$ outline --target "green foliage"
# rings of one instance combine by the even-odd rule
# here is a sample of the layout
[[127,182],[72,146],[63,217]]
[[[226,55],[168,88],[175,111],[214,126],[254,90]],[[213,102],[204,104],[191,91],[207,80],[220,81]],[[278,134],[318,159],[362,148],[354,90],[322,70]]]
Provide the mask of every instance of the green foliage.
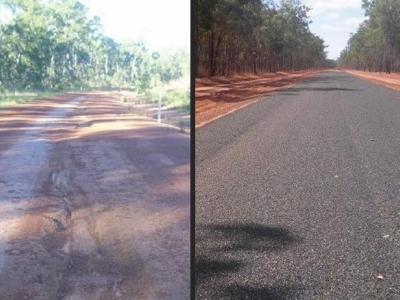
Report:
[[364,0],[362,6],[365,10],[365,14],[369,18],[361,24],[356,33],[351,36],[349,40],[346,48],[341,54],[339,61],[340,66],[349,68],[372,71],[383,71],[390,72],[395,71],[400,72],[400,1],[396,0]]
[[42,99],[44,98],[58,95],[58,93],[54,92],[40,92],[32,93],[34,92],[27,93],[29,92],[17,93],[11,93],[3,92],[0,96],[0,107],[10,106],[11,105],[22,104],[32,100],[38,99]]
[[188,89],[184,89],[180,88],[182,89],[177,89],[169,90],[165,93],[164,98],[165,103],[167,103],[167,106],[175,108],[181,108],[189,111],[190,109],[190,100],[189,102],[190,97],[190,93]]
[[197,0],[197,25],[196,29],[197,51],[197,76],[229,75],[233,73],[250,72],[254,73],[261,72],[274,72],[284,70],[295,70],[325,66],[326,60],[325,46],[322,39],[311,33],[308,26],[310,22],[307,14],[309,9],[297,0],[282,0],[279,5],[272,0],[267,1],[259,0]]
[[132,89],[142,92],[153,87],[160,82],[155,82],[154,78],[160,78],[162,84],[178,78],[182,76],[188,66],[188,55],[180,50],[174,53],[151,53],[142,43],[118,43],[103,34],[99,18],[88,19],[87,14],[87,8],[77,0],[6,0],[0,2],[0,9],[7,9],[13,11],[13,18],[8,22],[0,22],[0,89],[11,90],[61,90],[103,88],[123,88]]
[[[162,93],[162,104],[170,108],[174,108],[181,109],[188,111],[190,110],[190,92],[188,88],[180,84],[180,86],[173,85],[169,85],[161,87]],[[157,102],[159,97],[160,87],[155,87],[150,90],[147,90],[139,96],[147,102]]]

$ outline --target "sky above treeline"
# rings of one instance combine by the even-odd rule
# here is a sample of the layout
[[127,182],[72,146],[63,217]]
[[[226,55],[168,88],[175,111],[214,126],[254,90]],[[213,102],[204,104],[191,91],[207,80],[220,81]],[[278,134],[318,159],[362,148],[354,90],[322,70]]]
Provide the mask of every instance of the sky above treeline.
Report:
[[183,49],[189,50],[190,46],[190,0],[184,0],[152,1],[124,0],[81,0],[89,9],[89,16],[99,15],[106,34],[118,41],[125,41],[129,40],[142,41],[152,50]]
[[[189,50],[190,44],[190,0],[151,1],[107,0],[82,0],[90,9],[90,15],[98,15],[101,19],[106,34],[118,40],[142,40],[150,48],[156,50],[184,48]],[[356,31],[359,25],[364,19],[364,13],[361,8],[362,0],[303,0],[303,3],[311,8],[310,15],[312,22],[310,26],[311,31],[323,38],[327,46],[328,58],[337,59],[341,51],[345,48],[351,33]]]
[[[105,34],[120,42],[127,41],[141,41],[145,43],[148,48],[155,51],[185,49],[189,52],[190,46],[190,0],[170,0],[166,1],[160,0],[156,1],[146,0],[80,0],[89,10],[89,17],[99,16],[104,29]],[[0,9],[0,23],[8,22],[12,16],[11,11]]]
[[339,57],[340,53],[346,46],[351,33],[355,33],[358,27],[365,18],[364,16],[364,12],[361,7],[363,1],[359,0],[303,0],[303,3],[312,9],[309,14],[312,21],[310,28],[312,32],[323,38],[327,46],[328,58],[335,59]]

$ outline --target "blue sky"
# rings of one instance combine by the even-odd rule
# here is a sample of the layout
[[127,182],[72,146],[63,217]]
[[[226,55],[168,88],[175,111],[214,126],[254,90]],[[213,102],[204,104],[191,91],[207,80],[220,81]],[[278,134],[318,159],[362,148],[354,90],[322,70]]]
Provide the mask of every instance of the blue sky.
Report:
[[190,0],[160,0],[156,1],[144,0],[81,0],[89,9],[89,16],[96,15],[100,17],[106,34],[115,39],[120,41],[127,40],[142,40],[151,50],[160,50],[184,48],[188,50],[190,46]]
[[361,0],[303,0],[303,3],[311,8],[310,17],[313,22],[310,26],[311,31],[323,38],[325,42],[328,46],[327,50],[329,58],[335,59],[339,56],[341,51],[345,48],[351,33],[354,33],[357,29],[359,25],[364,19],[364,12],[361,8],[362,2]]

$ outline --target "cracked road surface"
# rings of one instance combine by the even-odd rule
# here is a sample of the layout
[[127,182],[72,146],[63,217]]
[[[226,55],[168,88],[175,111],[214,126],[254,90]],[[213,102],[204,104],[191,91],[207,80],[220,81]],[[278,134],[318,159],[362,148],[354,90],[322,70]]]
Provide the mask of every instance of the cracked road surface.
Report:
[[189,136],[160,125],[149,119],[131,114],[117,99],[103,93],[89,93],[64,96],[0,110],[0,299],[72,299],[76,300],[109,299],[189,299],[189,243]]
[[285,91],[276,94],[196,130],[196,299],[400,299],[400,93],[339,72],[325,72],[314,78],[306,80]]

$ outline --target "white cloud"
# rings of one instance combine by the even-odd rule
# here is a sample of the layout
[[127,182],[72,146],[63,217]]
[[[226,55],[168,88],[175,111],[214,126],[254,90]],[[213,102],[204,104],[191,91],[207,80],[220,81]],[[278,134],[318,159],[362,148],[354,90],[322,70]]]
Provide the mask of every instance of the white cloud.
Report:
[[304,0],[303,2],[307,5],[311,6],[312,8],[321,10],[324,9],[335,9],[356,8],[360,8],[361,6],[361,0]]
[[312,22],[310,29],[316,34],[323,38],[327,46],[328,57],[333,58],[337,58],[342,50],[346,47],[347,41],[351,33],[356,31],[359,25],[365,19],[364,14],[361,8],[362,4],[362,0],[303,0],[304,4],[311,8],[310,15]]
[[362,23],[365,19],[365,17],[351,17],[353,18],[344,19],[342,22],[343,25],[355,26],[359,27],[357,26]]
[[326,24],[325,24],[321,26],[322,29],[335,32],[347,32],[349,28],[341,26],[337,26]]
[[323,29],[338,32],[349,32],[349,30],[358,28],[358,26],[362,23],[365,18],[354,17],[354,18],[345,19],[343,20],[338,24],[333,24],[335,25],[329,24],[325,24],[320,27]]
[[327,17],[329,17],[327,18],[331,20],[335,20],[339,18],[340,18],[340,14],[339,14],[335,12],[331,12],[333,13],[329,13]]
[[337,16],[340,15],[340,11],[347,9],[361,9],[362,1],[360,0],[303,0],[304,4],[311,8],[310,15],[312,17],[318,16],[322,14],[328,14],[327,18],[334,19],[338,19]]

